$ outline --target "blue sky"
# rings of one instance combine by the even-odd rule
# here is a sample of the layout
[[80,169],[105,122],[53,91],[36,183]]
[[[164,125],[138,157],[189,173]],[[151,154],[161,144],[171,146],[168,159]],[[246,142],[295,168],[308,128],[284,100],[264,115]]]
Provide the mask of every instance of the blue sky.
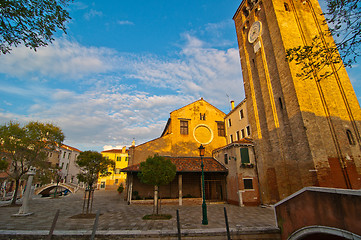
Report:
[[[68,7],[72,19],[67,25],[67,35],[58,32],[53,44],[36,52],[22,47],[14,48],[11,54],[0,55],[0,124],[13,120],[24,122],[35,120],[54,123],[62,128],[66,136],[65,143],[81,150],[91,149],[101,151],[105,148],[130,145],[133,139],[139,144],[160,136],[171,111],[177,109],[202,97],[227,114],[230,108],[229,99],[239,103],[244,97],[243,84],[235,30],[232,18],[241,1],[231,0],[164,1],[166,0],[131,1],[107,0],[109,1],[76,1]],[[361,86],[358,77],[361,68],[357,64],[349,73],[358,97],[361,97]]]

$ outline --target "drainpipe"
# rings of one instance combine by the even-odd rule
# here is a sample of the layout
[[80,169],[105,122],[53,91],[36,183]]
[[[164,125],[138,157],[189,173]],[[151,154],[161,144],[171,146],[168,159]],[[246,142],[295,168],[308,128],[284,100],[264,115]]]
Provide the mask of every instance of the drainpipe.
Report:
[[251,145],[254,154],[254,158],[256,171],[257,177],[258,187],[259,191],[260,203],[263,204],[261,189],[260,185],[259,174],[258,169],[257,158],[255,148],[253,144],[252,147]]

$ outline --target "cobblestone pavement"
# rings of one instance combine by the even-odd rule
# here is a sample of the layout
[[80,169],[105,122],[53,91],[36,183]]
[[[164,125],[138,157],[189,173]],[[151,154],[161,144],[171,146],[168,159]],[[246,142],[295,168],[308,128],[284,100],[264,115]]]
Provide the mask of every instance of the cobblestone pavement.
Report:
[[[269,227],[274,227],[276,224],[273,209],[269,207],[265,208],[257,207],[241,207],[225,204],[207,204],[209,225],[201,225],[202,216],[201,205],[189,206],[167,205],[161,206],[161,213],[171,214],[173,217],[169,220],[160,220],[154,221],[146,220],[142,220],[143,215],[152,214],[153,206],[149,205],[127,205],[122,196],[114,191],[95,191],[93,207],[93,213],[100,209],[98,230],[139,230],[143,231],[156,230],[173,230],[177,229],[176,215],[176,210],[179,209],[181,229],[206,229],[225,228],[224,207],[227,209],[228,220],[230,228]],[[25,217],[13,217],[12,214],[18,213],[19,207],[0,207],[0,230],[49,230],[57,209],[61,209],[55,230],[91,230],[94,223],[94,219],[74,219],[69,218],[82,212],[84,192],[80,191],[71,195],[54,199],[50,198],[35,198],[30,201],[30,212],[34,212],[33,215]]]

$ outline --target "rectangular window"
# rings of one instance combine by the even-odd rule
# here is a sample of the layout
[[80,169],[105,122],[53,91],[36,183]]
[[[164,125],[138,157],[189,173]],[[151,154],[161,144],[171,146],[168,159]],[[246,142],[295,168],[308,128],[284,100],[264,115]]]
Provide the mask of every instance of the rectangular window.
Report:
[[66,152],[64,150],[63,157],[64,158],[65,158]]
[[236,139],[237,141],[240,140],[240,135],[238,130],[236,133]]
[[217,122],[218,136],[224,136],[222,137],[226,136],[225,131],[225,126],[224,122]]
[[228,154],[224,154],[224,160],[225,164],[228,164]]
[[244,138],[245,136],[245,132],[243,128],[241,131],[241,137]]
[[105,182],[101,182],[100,188],[105,188]]
[[206,114],[204,113],[205,114],[200,113],[200,120],[206,120]]
[[129,157],[127,157],[126,156],[125,161],[128,161]]
[[228,119],[228,124],[230,128],[232,126],[231,119]]
[[188,121],[182,121],[181,119],[180,124],[180,134],[184,135],[188,135]]
[[116,168],[115,170],[115,174],[120,174],[121,172],[120,171],[121,169],[120,168]]
[[240,113],[240,119],[243,119],[244,117],[243,109],[241,109],[239,113]]
[[233,143],[233,135],[230,135],[230,142]]
[[117,161],[121,161],[121,156],[117,156],[116,162]]
[[250,136],[251,135],[250,126],[247,126],[246,128],[247,136]]
[[244,185],[244,189],[253,189],[253,179],[243,179]]
[[115,184],[118,184],[119,179],[115,179]]
[[68,162],[66,165],[66,169],[68,170],[69,164]]
[[68,159],[70,159],[70,157],[71,153],[68,153]]
[[248,148],[240,148],[241,160],[242,163],[250,163],[249,157],[249,153]]

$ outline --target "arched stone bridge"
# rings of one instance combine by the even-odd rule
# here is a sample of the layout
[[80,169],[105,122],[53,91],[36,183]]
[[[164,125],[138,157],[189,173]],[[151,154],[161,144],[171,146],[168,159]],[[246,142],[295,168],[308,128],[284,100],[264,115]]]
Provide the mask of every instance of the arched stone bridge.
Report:
[[60,187],[67,189],[72,193],[74,193],[78,190],[78,186],[72,184],[60,183],[52,183],[35,189],[34,193],[35,195],[48,193],[53,189],[57,187],[57,186]]

